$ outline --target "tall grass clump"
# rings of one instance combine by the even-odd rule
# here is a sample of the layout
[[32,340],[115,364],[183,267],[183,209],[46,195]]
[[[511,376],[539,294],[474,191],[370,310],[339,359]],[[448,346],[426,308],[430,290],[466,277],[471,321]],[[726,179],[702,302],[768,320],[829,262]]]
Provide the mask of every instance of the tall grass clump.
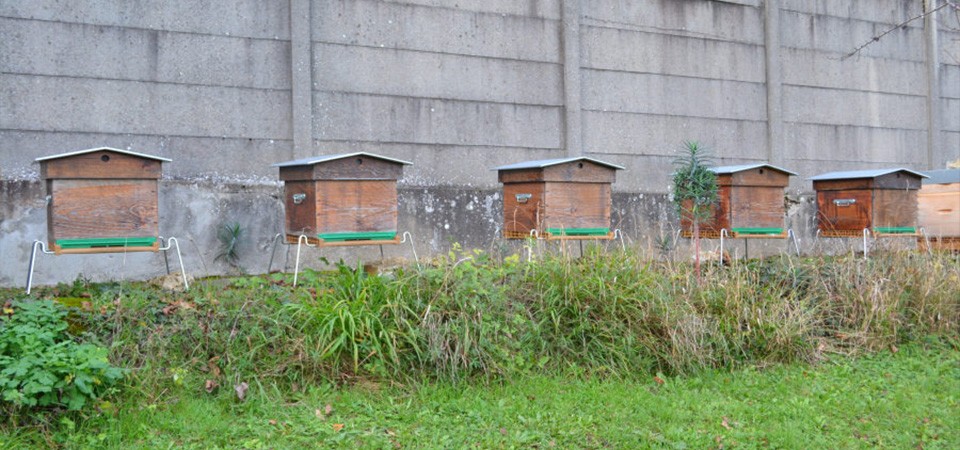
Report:
[[514,255],[500,260],[480,251],[454,250],[418,268],[401,268],[388,275],[370,275],[359,268],[340,264],[331,272],[304,271],[296,288],[289,274],[199,280],[188,292],[166,292],[145,283],[101,284],[39,289],[41,297],[84,297],[75,314],[83,329],[110,350],[110,362],[133,370],[124,382],[152,402],[186,388],[202,391],[230,390],[245,383],[262,391],[270,386],[289,392],[310,385],[372,379],[405,382],[426,380],[485,381],[506,380],[535,373],[578,373],[626,378],[657,372],[681,374],[714,368],[754,367],[799,362],[815,363],[828,353],[863,354],[931,338],[960,344],[960,264],[949,256],[908,253],[875,253],[868,261],[847,257],[797,258],[784,256],[706,267],[700,284],[691,265],[649,260],[633,251],[608,251],[589,246],[581,257],[548,253],[529,263]]

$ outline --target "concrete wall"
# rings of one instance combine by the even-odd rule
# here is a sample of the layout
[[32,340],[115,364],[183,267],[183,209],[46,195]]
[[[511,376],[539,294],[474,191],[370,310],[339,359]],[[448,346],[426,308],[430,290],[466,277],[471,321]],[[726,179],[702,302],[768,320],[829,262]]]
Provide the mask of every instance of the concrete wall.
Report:
[[[628,166],[615,183],[614,223],[641,246],[677,226],[667,196],[672,159],[683,140],[700,140],[713,150],[718,164],[770,161],[800,172],[788,191],[797,202],[789,225],[810,229],[809,176],[830,170],[895,166],[938,168],[960,157],[960,25],[953,14],[913,21],[850,57],[844,57],[864,41],[922,12],[922,0],[838,2],[831,0],[310,0],[210,2],[175,0],[154,3],[117,0],[82,3],[0,0],[0,235],[0,286],[23,283],[30,241],[44,238],[43,194],[33,158],[97,146],[119,147],[174,159],[164,170],[161,232],[181,237],[189,270],[202,276],[231,270],[215,259],[217,226],[240,221],[248,236],[247,270],[265,271],[272,237],[280,227],[279,186],[271,163],[316,154],[365,150],[413,161],[401,181],[401,228],[413,231],[421,253],[441,251],[454,241],[490,249],[502,217],[494,166],[524,160],[584,154]],[[115,277],[119,257],[128,278],[145,278],[163,272],[157,255],[46,258],[38,267],[41,284],[72,279],[79,272],[98,279]],[[328,253],[332,257],[380,258],[376,247]]]

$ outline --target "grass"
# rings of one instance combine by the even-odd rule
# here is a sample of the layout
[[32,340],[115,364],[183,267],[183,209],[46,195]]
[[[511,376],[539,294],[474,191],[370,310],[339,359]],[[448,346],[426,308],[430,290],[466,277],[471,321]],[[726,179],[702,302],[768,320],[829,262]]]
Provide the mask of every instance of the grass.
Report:
[[61,422],[47,440],[34,429],[7,430],[0,438],[0,447],[13,448],[53,445],[75,448],[446,448],[959,448],[960,436],[960,349],[939,345],[916,345],[901,348],[898,353],[884,352],[855,359],[835,358],[814,368],[795,364],[768,369],[710,370],[694,376],[659,376],[647,373],[628,381],[586,377],[579,374],[533,376],[495,385],[459,385],[441,381],[408,387],[367,382],[340,389],[328,383],[291,392],[269,391],[240,404],[229,391],[210,394],[183,385],[152,401],[134,396],[125,399],[110,414],[88,418],[77,429]]
[[[188,292],[165,291],[148,283],[88,283],[84,281],[36,289],[32,298],[17,290],[1,290],[5,313],[17,314],[18,302],[49,297],[69,307],[69,331],[75,340],[107,347],[112,364],[131,370],[119,393],[78,414],[0,403],[0,444],[74,447],[298,448],[318,443],[380,448],[405,447],[638,447],[691,448],[744,446],[797,447],[833,447],[937,445],[956,442],[956,435],[942,424],[957,423],[957,375],[960,328],[960,267],[955,257],[879,251],[866,260],[849,257],[773,258],[706,267],[702,284],[689,264],[649,260],[634,252],[589,250],[580,258],[545,253],[530,263],[457,248],[425,265],[375,277],[345,265],[329,273],[305,271],[294,289],[291,273],[197,280]],[[12,415],[33,428],[6,426]],[[241,400],[233,389],[240,384],[249,387]]]

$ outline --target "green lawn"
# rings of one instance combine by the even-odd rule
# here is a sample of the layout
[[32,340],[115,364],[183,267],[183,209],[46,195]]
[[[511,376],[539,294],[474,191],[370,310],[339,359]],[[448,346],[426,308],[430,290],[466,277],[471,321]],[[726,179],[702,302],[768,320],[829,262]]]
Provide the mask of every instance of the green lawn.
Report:
[[66,448],[499,448],[889,448],[960,449],[960,350],[939,344],[924,349],[918,344],[857,359],[839,358],[815,366],[801,365],[737,371],[710,371],[683,377],[636,376],[633,381],[585,379],[572,370],[568,376],[530,376],[503,386],[432,384],[421,386],[393,386],[364,382],[345,388],[318,386],[292,393],[252,387],[245,402],[237,401],[231,385],[207,395],[201,386],[187,386],[154,399],[129,394],[103,414],[54,422],[46,440],[33,427],[0,433],[0,448],[37,447],[61,444]]

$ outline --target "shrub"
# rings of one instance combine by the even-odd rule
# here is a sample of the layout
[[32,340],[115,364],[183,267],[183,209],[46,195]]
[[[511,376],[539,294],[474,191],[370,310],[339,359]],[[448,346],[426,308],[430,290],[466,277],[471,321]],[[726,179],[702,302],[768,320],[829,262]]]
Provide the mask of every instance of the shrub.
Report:
[[109,364],[106,349],[90,344],[76,343],[67,333],[66,311],[60,305],[48,300],[36,301],[24,301],[13,304],[13,314],[0,317],[0,401],[6,407],[65,407],[71,410],[80,410],[90,401],[100,398],[109,388],[123,377],[125,371]]

